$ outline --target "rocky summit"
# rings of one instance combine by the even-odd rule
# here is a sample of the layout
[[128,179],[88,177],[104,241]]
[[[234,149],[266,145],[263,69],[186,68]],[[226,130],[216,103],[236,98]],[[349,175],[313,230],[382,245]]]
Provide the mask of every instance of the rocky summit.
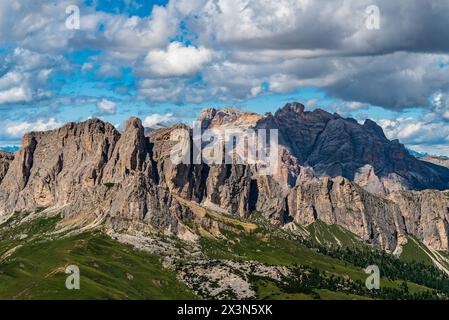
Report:
[[252,228],[244,222],[258,216],[278,230],[305,228],[318,222],[344,229],[365,243],[396,253],[414,237],[430,250],[447,252],[449,248],[449,192],[449,168],[412,157],[400,142],[388,140],[379,125],[369,119],[362,123],[320,110],[306,111],[301,103],[289,103],[275,113],[261,115],[234,109],[206,109],[199,115],[203,130],[224,128],[263,129],[279,129],[279,169],[274,175],[262,175],[255,164],[174,164],[170,158],[170,152],[177,142],[170,139],[173,130],[187,130],[192,140],[192,129],[183,124],[146,130],[138,118],[130,118],[121,133],[112,125],[95,118],[81,123],[69,123],[58,129],[45,132],[32,132],[24,135],[20,151],[16,154],[0,152],[0,220],[4,221],[18,212],[31,212],[42,211],[57,213],[62,217],[61,228],[91,229],[99,227],[129,243],[132,239],[117,235],[151,232],[156,230],[194,244],[203,235],[192,228],[192,223],[200,223],[211,234],[219,234],[219,225],[212,217],[224,216],[220,219],[239,219],[243,228]]

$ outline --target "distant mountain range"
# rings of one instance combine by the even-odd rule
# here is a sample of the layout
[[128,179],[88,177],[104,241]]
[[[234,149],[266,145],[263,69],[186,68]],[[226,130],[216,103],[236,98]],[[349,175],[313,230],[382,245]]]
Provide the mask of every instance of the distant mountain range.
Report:
[[[362,125],[353,120],[318,109],[307,113],[301,103],[289,103],[275,113],[257,114],[234,109],[206,109],[200,114],[201,130],[238,128],[246,130],[278,129],[280,168],[272,175],[262,175],[258,164],[174,164],[170,159],[170,154],[177,142],[170,139],[175,130],[187,130],[189,142],[193,142],[192,129],[182,123],[146,131],[139,119],[133,117],[127,121],[125,130],[120,132],[111,124],[95,119],[80,123],[70,123],[57,130],[25,134],[18,154],[0,152],[0,221],[13,222],[15,227],[37,219],[58,218],[58,222],[43,234],[34,236],[42,243],[42,237],[77,236],[92,232],[100,232],[119,242],[128,244],[161,257],[166,268],[176,272],[179,279],[198,296],[217,298],[241,298],[260,297],[259,287],[272,283],[285,294],[285,281],[304,271],[292,267],[298,263],[332,272],[326,266],[331,258],[351,265],[351,272],[360,272],[360,265],[350,253],[342,253],[342,248],[359,248],[366,262],[391,260],[398,278],[422,285],[425,292],[434,290],[429,277],[433,274],[449,287],[444,273],[449,273],[449,191],[449,168],[437,161],[423,161],[411,155],[398,140],[387,140],[380,126],[369,119]],[[431,271],[420,279],[412,279],[400,272],[405,268],[400,259],[426,264],[414,265],[416,272]],[[11,252],[19,243],[14,241],[2,248],[0,239],[0,272],[2,260],[20,253]],[[372,295],[355,285],[358,289],[342,291],[352,295]],[[237,285],[232,287],[224,278],[235,277]],[[315,294],[325,296],[324,290],[314,287]],[[328,285],[334,292],[342,292],[341,287]],[[420,257],[418,261],[409,258],[415,254]],[[342,279],[349,274],[339,270]],[[310,257],[299,261],[297,255]],[[250,281],[256,275],[259,284]],[[191,265],[181,265],[181,261],[188,261]],[[23,230],[25,240],[29,234]]]
[[19,146],[0,146],[0,151],[15,152],[17,152],[19,150]]

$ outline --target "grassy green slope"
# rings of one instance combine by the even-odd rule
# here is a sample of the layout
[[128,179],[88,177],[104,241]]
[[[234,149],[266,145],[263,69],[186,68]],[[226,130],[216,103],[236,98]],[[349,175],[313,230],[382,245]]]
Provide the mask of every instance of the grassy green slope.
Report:
[[400,258],[402,261],[407,262],[418,261],[427,264],[432,265],[432,261],[430,257],[431,254],[427,248],[421,243],[416,239],[410,236],[407,243],[402,248],[402,252]]
[[[49,219],[40,219],[24,224],[17,228],[10,228],[5,225],[0,229],[0,258],[0,282],[0,299],[192,299],[196,298],[185,286],[177,281],[175,273],[163,268],[159,260],[156,256],[136,250],[130,246],[122,244],[98,232],[81,234],[73,237],[62,238],[49,241],[43,241],[38,238],[33,238],[33,233],[43,232],[55,224],[55,218]],[[81,275],[80,290],[67,290],[64,284],[68,275],[64,272],[67,265],[78,265]],[[28,239],[18,240],[16,236],[22,232],[27,232]],[[23,244],[8,256],[4,254],[19,243]]]
[[323,245],[339,246],[354,247],[362,247],[361,239],[354,234],[348,231],[337,225],[328,225],[323,222],[319,220],[311,224],[306,227],[306,229],[310,234],[310,239],[316,243]]
[[[364,283],[368,276],[362,268],[341,259],[337,259],[320,253],[300,242],[267,232],[264,228],[260,227],[256,231],[248,233],[244,232],[234,232],[221,230],[226,239],[214,239],[203,237],[201,241],[204,252],[212,259],[223,259],[256,261],[272,265],[281,265],[290,266],[299,265],[311,267],[317,269],[326,277],[334,276]],[[362,296],[345,292],[334,292],[324,289],[317,289],[310,293],[296,293],[286,292],[276,283],[267,279],[254,278],[253,283],[260,299],[337,299],[341,300],[354,299],[367,299]],[[320,221],[307,228],[311,235],[312,243],[317,242],[331,246],[339,245],[358,248],[367,252],[372,249],[358,242],[352,246],[353,241],[358,241],[353,234],[336,226],[328,226]],[[381,287],[399,291],[404,281],[398,279],[392,279],[381,277]],[[413,294],[432,291],[428,287],[408,281],[408,291]]]
[[366,274],[360,269],[355,268],[344,262],[318,253],[297,242],[279,237],[265,234],[263,230],[250,234],[246,233],[234,234],[236,233],[221,231],[226,235],[227,240],[213,240],[205,238],[201,239],[203,248],[210,258],[217,259],[246,260],[257,261],[271,265],[288,265],[299,264],[312,266],[320,270],[341,274],[348,275],[355,280],[361,280],[366,278]]
[[417,239],[414,237],[410,236],[407,243],[402,248],[402,252],[400,256],[400,259],[405,262],[420,262],[424,264],[431,265],[435,265],[442,270],[449,273],[449,256],[447,252],[439,252],[435,250],[430,249]]
[[[59,217],[39,218],[23,223],[18,222],[27,218],[26,212],[16,215],[0,226],[0,299],[193,299],[197,298],[186,286],[177,280],[175,272],[162,267],[159,257],[137,250],[130,246],[118,242],[98,232],[90,232],[68,237],[56,236],[52,234],[59,220]],[[340,228],[319,222],[307,227],[312,242],[304,241],[288,232],[259,221],[256,228],[238,228],[240,219],[217,215],[205,215],[220,223],[220,236],[216,236],[204,229],[204,225],[190,225],[196,232],[203,235],[200,241],[204,252],[210,259],[219,259],[255,261],[270,265],[282,265],[291,267],[304,266],[317,271],[324,282],[337,278],[341,281],[357,282],[362,287],[367,275],[362,268],[371,264],[368,246],[358,243],[354,235]],[[286,287],[282,283],[259,277],[252,277],[251,282],[259,299],[360,299],[373,298],[367,291],[341,291],[319,286],[298,290]],[[65,288],[66,275],[64,271],[67,265],[77,265],[81,271],[81,290],[69,290]],[[381,287],[398,292],[404,283],[404,278],[381,277]],[[363,263],[356,263],[360,253],[338,252],[331,248],[337,244],[346,247],[356,247],[363,252]],[[423,293],[432,291],[429,287],[407,281],[408,293]],[[412,242],[404,250],[402,259],[413,259],[416,249]],[[327,246],[332,254],[317,248],[316,243]]]

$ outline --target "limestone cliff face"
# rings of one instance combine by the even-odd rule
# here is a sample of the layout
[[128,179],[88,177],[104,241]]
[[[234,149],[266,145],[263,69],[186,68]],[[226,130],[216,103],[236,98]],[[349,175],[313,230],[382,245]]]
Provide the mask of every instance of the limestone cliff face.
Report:
[[1,183],[9,168],[10,164],[14,158],[14,156],[12,153],[3,151],[0,150],[0,183]]
[[113,228],[126,228],[133,224],[144,222],[174,232],[178,232],[178,216],[185,213],[166,188],[159,188],[157,175],[150,156],[151,146],[149,139],[145,137],[141,121],[135,118],[128,120],[125,131],[121,134],[111,125],[96,119],[77,124],[71,123],[57,130],[27,134],[23,139],[21,149],[0,185],[0,215],[8,215],[16,211],[30,211],[38,207],[55,207],[68,219],[80,220],[84,219],[86,224],[99,219],[106,221]]
[[[120,136],[118,132],[112,125],[96,120],[90,120],[80,124],[70,123],[57,130],[46,132],[27,133],[22,140],[22,146],[0,186],[0,213],[27,210],[39,206],[62,206],[75,200],[81,194],[88,198],[94,186],[100,185],[104,167],[113,150]],[[96,195],[91,193],[91,201],[95,201]]]
[[406,236],[406,229],[398,206],[392,202],[370,193],[343,177],[338,177],[333,179],[325,178],[319,181],[305,182],[294,188],[288,198],[288,207],[289,213],[298,224],[307,225],[317,220],[330,224],[340,225],[355,234],[368,243],[375,244],[385,249],[392,251],[400,244],[404,243]]
[[70,123],[57,130],[46,132],[36,132],[25,135],[22,141],[22,146],[0,186],[0,212],[6,212],[28,210],[38,206],[62,206],[77,200],[80,194],[86,197],[85,201],[96,201],[97,196],[94,191],[94,187],[100,185],[104,168],[120,136],[119,132],[111,125],[97,120],[90,120],[80,124]]
[[172,193],[183,198],[243,217],[247,217],[251,211],[258,210],[275,223],[283,223],[283,215],[285,210],[284,203],[285,192],[281,193],[282,188],[274,178],[269,176],[261,176],[257,174],[257,168],[253,165],[233,164],[207,165],[203,163],[192,165],[184,164],[174,165],[170,160],[170,152],[176,142],[170,141],[171,133],[175,130],[181,129],[189,131],[189,139],[192,139],[190,129],[184,125],[176,125],[157,130],[149,134],[152,148],[152,158],[155,165],[155,171],[158,177],[159,186],[166,188]]
[[388,198],[398,204],[405,222],[408,233],[413,235],[424,242],[423,243],[436,250],[442,250],[447,251],[449,248],[448,235],[449,237],[449,191],[443,192],[432,190],[426,190],[421,192],[411,191],[401,191],[390,194]]
[[137,172],[145,172],[151,164],[150,159],[150,148],[148,139],[145,136],[143,127],[140,119],[135,118],[131,118],[126,122],[124,131],[120,136],[105,164],[102,179],[105,183],[115,183],[120,182],[127,177],[136,173]]
[[[332,114],[320,109],[312,111],[305,111],[305,107],[299,103],[289,103],[273,114],[269,113],[262,115],[234,109],[217,110],[212,108],[204,110],[199,118],[203,123],[203,128],[224,129],[228,128],[277,129],[279,134],[280,169],[273,177],[281,183],[289,187],[293,187],[305,177],[309,180],[311,175],[315,177],[333,177],[342,176],[350,180],[359,183],[370,192],[383,195],[400,190],[421,190],[431,188],[442,190],[449,189],[449,169],[441,162],[422,161],[409,154],[405,147],[396,140],[391,141],[386,138],[381,127],[371,120],[366,120],[364,124],[360,124],[354,119],[344,118],[337,114]],[[301,173],[307,170],[307,174]]]

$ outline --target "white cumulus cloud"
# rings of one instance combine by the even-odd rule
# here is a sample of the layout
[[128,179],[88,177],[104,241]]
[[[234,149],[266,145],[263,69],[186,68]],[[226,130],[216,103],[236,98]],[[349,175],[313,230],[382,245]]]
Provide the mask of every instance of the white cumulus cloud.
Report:
[[102,115],[108,115],[106,114],[112,115],[110,114],[115,114],[117,109],[117,105],[115,102],[105,99],[101,99],[97,104],[97,108],[98,112]]
[[6,126],[5,132],[11,137],[22,137],[25,133],[35,131],[45,131],[55,129],[62,126],[64,124],[59,122],[54,118],[50,118],[46,120],[44,119],[39,119],[34,122],[28,122],[28,121],[13,123]]
[[412,117],[407,117],[405,118],[401,117],[394,120],[387,120],[389,119],[379,120],[378,122],[384,130],[386,136],[390,139],[398,139],[403,143],[410,145],[444,144],[449,142],[449,126],[444,122],[440,121],[436,122],[426,121],[425,119],[419,120]]
[[21,86],[19,87],[15,87],[2,91],[0,91],[0,104],[19,102],[30,101],[31,99],[31,94],[28,89]]
[[166,124],[172,122],[176,119],[171,113],[167,113],[169,114],[153,114],[151,115],[146,117],[143,122],[143,126],[151,128],[152,127],[159,124]]
[[212,51],[202,46],[197,48],[193,46],[186,46],[179,42],[173,42],[168,45],[167,50],[153,50],[145,57],[145,65],[149,67],[149,72],[159,76],[165,77],[188,76],[193,75],[202,69],[203,66],[211,61],[213,57]]

